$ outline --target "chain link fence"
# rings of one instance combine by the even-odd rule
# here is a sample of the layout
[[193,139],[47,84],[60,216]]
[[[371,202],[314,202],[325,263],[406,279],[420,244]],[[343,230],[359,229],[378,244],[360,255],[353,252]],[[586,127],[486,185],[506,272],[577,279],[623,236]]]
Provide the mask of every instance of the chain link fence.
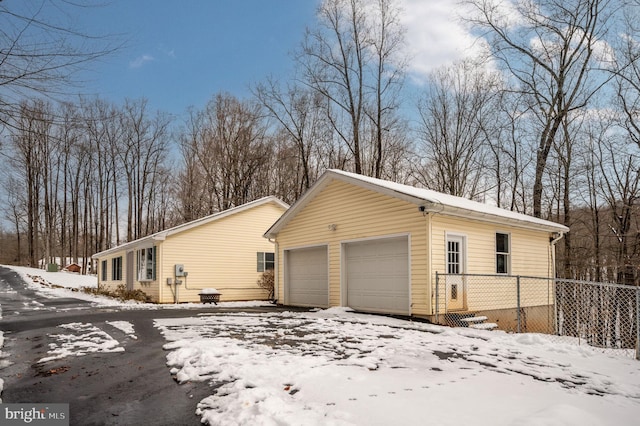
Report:
[[463,274],[436,274],[436,284],[434,314],[436,322],[440,324],[488,329],[495,329],[517,333],[544,333],[555,337],[558,342],[583,344],[609,351],[620,352],[640,360],[640,287],[619,284],[520,276]]

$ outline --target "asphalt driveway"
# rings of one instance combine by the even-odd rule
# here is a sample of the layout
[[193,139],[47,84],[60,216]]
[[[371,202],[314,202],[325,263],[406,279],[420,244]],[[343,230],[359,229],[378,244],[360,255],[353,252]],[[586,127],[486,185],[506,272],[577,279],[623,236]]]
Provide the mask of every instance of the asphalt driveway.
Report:
[[[1,397],[4,403],[70,403],[70,425],[200,425],[200,417],[195,415],[196,403],[211,393],[210,385],[202,382],[177,384],[166,365],[166,353],[162,347],[165,341],[153,324],[153,319],[189,317],[204,313],[234,311],[218,307],[203,309],[122,310],[117,308],[99,308],[86,301],[72,298],[46,298],[29,289],[20,277],[13,271],[0,267],[0,300],[1,310],[0,328],[4,333],[3,364],[10,364],[0,371],[0,376],[4,381],[4,390]],[[114,352],[100,352],[77,356],[62,357],[45,362],[38,362],[47,356],[55,342],[54,335],[64,335],[67,331],[60,325],[75,324],[89,324],[109,335],[122,350]],[[108,323],[125,320],[134,326],[135,336],[130,335]],[[258,312],[278,308],[244,308]]]

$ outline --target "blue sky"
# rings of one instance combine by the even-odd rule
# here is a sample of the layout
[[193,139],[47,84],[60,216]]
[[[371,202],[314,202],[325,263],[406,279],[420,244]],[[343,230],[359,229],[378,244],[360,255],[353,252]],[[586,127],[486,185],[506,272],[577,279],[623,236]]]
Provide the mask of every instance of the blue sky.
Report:
[[83,91],[119,103],[125,98],[147,97],[151,107],[178,115],[183,114],[189,106],[201,107],[217,92],[226,91],[240,97],[249,96],[249,87],[270,75],[285,76],[292,71],[293,62],[289,54],[302,40],[305,28],[313,23],[317,2],[313,0],[244,0],[240,1],[222,0],[193,0],[181,2],[161,0],[112,0],[102,6],[90,9],[77,16],[84,31],[115,34],[126,43],[121,50],[93,65],[83,78],[86,82]]
[[[181,2],[162,0],[85,0],[73,3],[66,0],[2,0],[7,9],[40,11],[38,18],[61,23],[63,27],[94,35],[113,34],[112,42],[124,44],[117,52],[87,65],[87,69],[77,76],[85,83],[77,89],[82,95],[95,96],[119,104],[126,99],[148,98],[150,109],[164,111],[179,117],[184,115],[188,107],[202,108],[213,95],[219,92],[228,92],[240,98],[250,97],[250,87],[270,76],[285,80],[293,72],[294,62],[291,53],[301,44],[305,29],[316,25],[315,12],[321,0],[188,0]],[[401,18],[406,31],[406,54],[410,58],[407,83],[410,87],[407,93],[419,93],[415,88],[424,84],[427,73],[440,66],[473,53],[473,38],[458,20],[456,3],[450,0],[396,0],[403,11]]]

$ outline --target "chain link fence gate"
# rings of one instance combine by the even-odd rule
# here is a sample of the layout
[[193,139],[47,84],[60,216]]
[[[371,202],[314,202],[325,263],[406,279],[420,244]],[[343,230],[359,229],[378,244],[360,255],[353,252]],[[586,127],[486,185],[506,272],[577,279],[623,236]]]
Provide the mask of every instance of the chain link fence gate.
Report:
[[454,326],[472,326],[476,328],[495,329],[517,333],[545,333],[560,343],[584,344],[607,351],[615,351],[640,360],[640,287],[618,284],[522,276],[436,273],[435,303],[434,310],[436,323]]

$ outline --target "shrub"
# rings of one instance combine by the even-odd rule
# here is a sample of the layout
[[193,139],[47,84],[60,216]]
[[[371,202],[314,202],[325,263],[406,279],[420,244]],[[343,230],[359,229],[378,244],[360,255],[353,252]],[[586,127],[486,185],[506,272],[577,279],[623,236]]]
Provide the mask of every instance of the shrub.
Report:
[[85,292],[92,294],[99,295],[116,298],[122,300],[120,301],[133,300],[143,302],[152,302],[152,299],[143,291],[139,289],[135,290],[128,290],[125,284],[119,284],[114,292],[106,289],[85,289]]
[[274,288],[275,279],[273,270],[267,270],[262,273],[260,278],[257,282],[258,286],[268,292],[268,300],[274,301]]

